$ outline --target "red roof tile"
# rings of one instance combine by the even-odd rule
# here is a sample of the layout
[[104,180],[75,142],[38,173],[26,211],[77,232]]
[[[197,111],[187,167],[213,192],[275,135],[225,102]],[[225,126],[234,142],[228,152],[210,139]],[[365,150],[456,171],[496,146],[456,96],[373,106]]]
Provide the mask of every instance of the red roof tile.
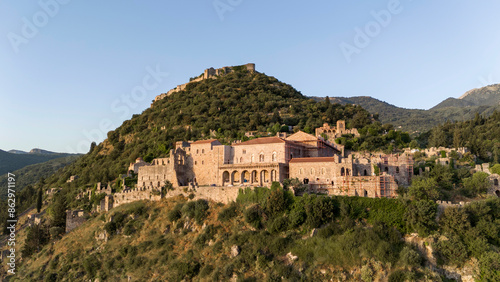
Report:
[[206,144],[211,143],[215,141],[219,141],[216,139],[209,139],[207,140],[199,140],[192,143],[190,144]]
[[284,143],[286,142],[282,139],[278,137],[261,137],[263,138],[258,138],[243,142],[235,144],[233,144],[233,146],[244,145],[258,145],[262,144],[279,143]]
[[336,158],[334,157],[310,157],[308,158],[294,158],[290,160],[290,163],[295,163],[312,162],[336,162]]

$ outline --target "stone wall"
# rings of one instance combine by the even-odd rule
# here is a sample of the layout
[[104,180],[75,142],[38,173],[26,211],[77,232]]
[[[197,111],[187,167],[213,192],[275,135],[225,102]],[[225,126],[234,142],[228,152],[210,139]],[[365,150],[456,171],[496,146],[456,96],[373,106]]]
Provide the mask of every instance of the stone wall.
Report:
[[313,181],[308,184],[310,190],[317,193],[325,193],[329,195],[354,196],[376,198],[384,197],[393,198],[397,196],[397,190],[398,186],[395,181],[393,176],[387,175],[380,176],[354,176],[334,177],[330,183]]
[[[181,187],[177,188],[173,191],[168,191],[164,198],[171,198],[180,195],[187,197],[191,194],[194,194],[195,196],[193,200],[201,199],[210,200],[227,204],[231,202],[236,201],[240,189],[246,187],[223,187],[217,186],[213,187],[209,186],[207,187],[196,187],[192,189],[188,189],[187,187]],[[183,190],[186,189],[186,191]]]
[[83,210],[70,210],[66,211],[66,233],[68,233],[82,224],[87,220],[85,211]]
[[139,188],[131,189],[129,188],[119,193],[115,193],[113,197],[113,201],[112,206],[115,207],[128,203],[141,200],[145,200],[158,201],[161,199],[161,195],[160,191],[151,187],[145,188]]

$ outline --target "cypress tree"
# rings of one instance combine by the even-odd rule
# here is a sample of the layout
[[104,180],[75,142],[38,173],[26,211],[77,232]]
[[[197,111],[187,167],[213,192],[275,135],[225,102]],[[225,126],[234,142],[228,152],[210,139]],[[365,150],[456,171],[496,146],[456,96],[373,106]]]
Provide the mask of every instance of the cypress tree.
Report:
[[37,213],[40,213],[42,206],[42,198],[43,196],[42,187],[39,187],[38,192],[36,207],[37,209]]

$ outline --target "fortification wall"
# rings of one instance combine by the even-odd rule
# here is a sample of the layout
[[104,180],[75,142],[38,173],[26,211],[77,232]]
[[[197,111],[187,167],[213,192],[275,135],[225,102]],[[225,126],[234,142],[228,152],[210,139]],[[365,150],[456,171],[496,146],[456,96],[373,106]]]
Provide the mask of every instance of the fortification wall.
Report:
[[210,200],[227,204],[231,202],[236,201],[239,191],[241,187],[232,187],[210,186],[205,187],[197,187],[193,189],[187,189],[184,192],[184,188],[188,187],[181,187],[177,188],[173,191],[168,191],[164,198],[169,198],[181,195],[187,198],[190,194],[194,194],[195,196],[193,200],[201,199]]
[[141,200],[145,200],[158,201],[161,199],[161,195],[158,190],[154,189],[151,186],[146,188],[127,189],[122,192],[114,194],[112,207],[116,207],[128,203]]

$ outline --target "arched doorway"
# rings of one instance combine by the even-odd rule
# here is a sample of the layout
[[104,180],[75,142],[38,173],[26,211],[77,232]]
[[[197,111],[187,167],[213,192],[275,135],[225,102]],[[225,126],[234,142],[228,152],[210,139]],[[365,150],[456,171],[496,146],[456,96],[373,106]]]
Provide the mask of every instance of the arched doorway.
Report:
[[340,171],[341,176],[345,176],[345,169],[342,167]]
[[240,173],[237,171],[233,171],[231,179],[232,184],[231,182],[231,184],[235,185],[240,183]]
[[264,184],[269,182],[269,172],[266,170],[262,170],[260,173],[260,185],[263,186]]
[[500,190],[497,190],[495,193],[497,196],[498,197],[500,198]]
[[241,173],[241,183],[243,183],[244,184],[249,183],[250,179],[250,173],[246,170]]
[[257,171],[253,170],[251,174],[251,183],[256,183],[258,182],[257,175]]
[[277,172],[276,170],[271,170],[271,182],[278,181]]
[[230,181],[230,176],[228,171],[224,171],[222,177],[223,182],[223,186],[225,186],[231,184]]

